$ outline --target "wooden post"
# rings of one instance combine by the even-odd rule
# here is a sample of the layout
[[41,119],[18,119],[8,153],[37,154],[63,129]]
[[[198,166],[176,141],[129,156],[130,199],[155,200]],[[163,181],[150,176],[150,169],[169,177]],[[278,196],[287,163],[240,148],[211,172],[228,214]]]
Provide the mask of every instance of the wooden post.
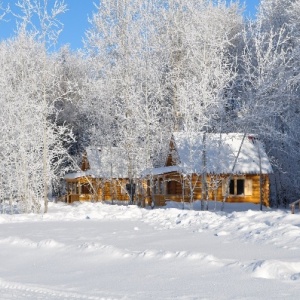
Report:
[[78,183],[78,194],[81,195],[82,191],[82,187],[80,181]]
[[295,212],[295,207],[298,203],[299,207],[299,211],[300,209],[300,199],[295,201],[289,205],[291,208],[291,213],[294,214]]
[[291,213],[294,214],[295,212],[295,205],[293,205],[295,204],[291,205]]

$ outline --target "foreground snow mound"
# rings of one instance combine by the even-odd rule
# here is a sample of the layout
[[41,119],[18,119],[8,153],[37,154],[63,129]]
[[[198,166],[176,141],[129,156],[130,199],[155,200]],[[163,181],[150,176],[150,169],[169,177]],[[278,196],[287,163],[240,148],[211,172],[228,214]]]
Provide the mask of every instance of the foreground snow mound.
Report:
[[281,210],[269,210],[259,211],[259,206],[232,205],[226,204],[225,211],[200,211],[196,204],[192,207],[183,207],[170,202],[166,208],[145,209],[134,206],[122,206],[97,203],[76,203],[72,205],[49,203],[49,213],[42,215],[0,215],[0,256],[2,260],[0,270],[0,289],[1,299],[109,299],[213,299],[298,299],[300,291],[299,281],[300,277],[299,251],[300,247],[300,216]]
[[252,275],[255,277],[260,278],[270,279],[287,280],[299,280],[300,278],[300,262],[287,262],[275,260],[269,260],[265,261],[259,261],[254,263],[249,266],[250,271],[252,271]]

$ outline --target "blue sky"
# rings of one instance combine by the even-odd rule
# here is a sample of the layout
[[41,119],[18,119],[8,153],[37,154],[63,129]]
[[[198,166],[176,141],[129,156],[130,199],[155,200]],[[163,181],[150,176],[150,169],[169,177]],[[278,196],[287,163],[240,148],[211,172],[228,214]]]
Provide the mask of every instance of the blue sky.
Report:
[[[61,35],[58,43],[58,47],[65,44],[69,44],[71,49],[75,50],[83,47],[82,39],[84,38],[84,34],[87,28],[89,28],[88,17],[91,17],[93,12],[97,11],[93,3],[98,3],[99,0],[64,0],[68,7],[68,11],[61,16],[61,20],[64,25],[64,29]],[[7,16],[5,22],[2,21],[0,24],[0,40],[11,36],[14,34],[15,26],[15,22],[13,16]],[[245,0],[246,7],[245,16],[250,16],[251,17],[255,16],[255,7],[258,6],[259,0]],[[3,5],[10,4],[12,10],[16,1],[13,0],[2,0]],[[55,1],[49,0],[50,3]]]

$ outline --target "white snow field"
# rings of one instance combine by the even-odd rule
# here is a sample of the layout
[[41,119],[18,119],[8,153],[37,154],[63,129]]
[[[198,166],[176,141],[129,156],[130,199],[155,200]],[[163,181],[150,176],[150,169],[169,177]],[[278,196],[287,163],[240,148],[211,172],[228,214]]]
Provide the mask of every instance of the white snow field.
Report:
[[291,215],[289,211],[264,209],[261,213],[258,206],[226,204],[224,212],[217,211],[199,211],[196,204],[195,210],[180,209],[180,205],[166,208],[144,209],[133,206],[121,206],[97,203],[76,203],[72,205],[50,203],[49,213],[42,215],[0,215],[0,299],[136,299],[300,299],[300,214]]

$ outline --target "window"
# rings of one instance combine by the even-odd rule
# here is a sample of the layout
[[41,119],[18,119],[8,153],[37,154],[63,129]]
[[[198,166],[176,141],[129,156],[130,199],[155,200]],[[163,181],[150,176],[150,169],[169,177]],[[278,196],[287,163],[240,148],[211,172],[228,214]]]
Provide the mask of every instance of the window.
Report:
[[244,195],[244,184],[245,180],[243,179],[232,179],[230,182],[229,189],[229,193],[230,195],[234,195],[238,196],[240,195]]
[[162,178],[160,178],[156,179],[153,183],[153,192],[155,195],[164,194],[165,190],[164,186],[164,182]]
[[[239,177],[232,179],[229,184],[229,195],[238,196],[245,196],[252,195],[252,179],[238,178]],[[223,196],[225,195],[226,183],[227,180],[225,178],[223,181],[222,188],[222,192]]]
[[236,195],[244,195],[245,180],[243,179],[237,179],[236,182]]
[[229,193],[230,195],[234,195],[235,193],[234,194],[235,188],[235,181],[233,180],[230,181],[229,189]]

